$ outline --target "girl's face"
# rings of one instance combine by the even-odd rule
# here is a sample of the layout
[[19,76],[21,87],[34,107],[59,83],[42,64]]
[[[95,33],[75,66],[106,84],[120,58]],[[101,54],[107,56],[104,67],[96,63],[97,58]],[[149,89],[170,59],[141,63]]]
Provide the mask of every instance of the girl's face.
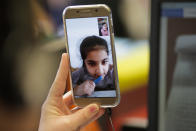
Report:
[[103,79],[108,72],[109,68],[109,60],[108,55],[106,51],[102,49],[101,51],[101,49],[99,50],[90,51],[87,56],[85,60],[85,64],[87,69],[91,76],[96,77],[94,78],[98,78],[100,75],[101,77],[102,75]]
[[103,30],[107,30],[107,24],[104,24],[103,26]]

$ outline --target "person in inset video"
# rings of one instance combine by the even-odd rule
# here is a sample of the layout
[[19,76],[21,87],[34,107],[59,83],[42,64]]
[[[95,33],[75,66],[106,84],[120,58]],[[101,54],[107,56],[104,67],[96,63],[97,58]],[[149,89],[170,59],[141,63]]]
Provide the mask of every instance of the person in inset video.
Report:
[[80,46],[80,52],[83,63],[83,66],[77,70],[72,73],[72,79],[74,95],[79,96],[87,95],[89,96],[96,90],[114,90],[114,80],[113,69],[113,65],[109,64],[109,51],[108,46],[106,40],[103,39],[97,36],[87,36],[82,42]]
[[104,22],[103,21],[102,26],[100,29],[99,34],[101,36],[108,36],[109,32],[108,34],[108,28],[106,23]]

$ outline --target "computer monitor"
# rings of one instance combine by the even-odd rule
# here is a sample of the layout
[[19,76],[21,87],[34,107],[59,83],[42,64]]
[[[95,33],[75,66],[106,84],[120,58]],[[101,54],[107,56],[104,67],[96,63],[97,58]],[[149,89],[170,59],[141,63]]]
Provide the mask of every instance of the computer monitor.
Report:
[[[149,131],[168,131],[173,129],[182,128],[186,129],[190,127],[194,129],[191,125],[192,119],[191,114],[196,107],[193,105],[196,98],[193,92],[195,91],[194,86],[196,89],[196,76],[196,71],[194,69],[196,65],[194,61],[196,58],[196,2],[192,1],[175,1],[177,0],[164,1],[152,0],[151,21],[151,36],[150,40],[151,52],[151,58],[149,90]],[[191,109],[189,110],[186,109],[191,107]],[[184,116],[184,119],[180,119]]]

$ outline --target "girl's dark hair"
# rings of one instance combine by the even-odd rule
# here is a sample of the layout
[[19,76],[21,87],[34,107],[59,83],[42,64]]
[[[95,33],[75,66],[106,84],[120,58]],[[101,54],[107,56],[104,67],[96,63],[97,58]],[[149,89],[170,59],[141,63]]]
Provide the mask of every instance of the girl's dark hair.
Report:
[[107,23],[103,22],[102,25],[102,26]]
[[106,40],[104,40],[104,39],[97,36],[89,36],[85,38],[82,42],[80,46],[80,50],[81,56],[84,62],[85,58],[86,60],[87,54],[91,51],[95,50],[104,49],[107,53],[108,55],[109,53],[109,52]]

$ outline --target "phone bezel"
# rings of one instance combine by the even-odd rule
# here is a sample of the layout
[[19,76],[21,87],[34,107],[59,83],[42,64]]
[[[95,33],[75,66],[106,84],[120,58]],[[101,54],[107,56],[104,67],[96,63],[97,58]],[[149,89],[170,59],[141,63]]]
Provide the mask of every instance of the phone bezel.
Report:
[[[66,45],[66,50],[68,53],[69,54],[68,46],[68,42],[67,35],[65,19],[78,18],[96,17],[100,17],[107,16],[108,18],[110,35],[111,45],[113,62],[114,74],[115,72],[116,97],[105,97],[87,98],[76,98],[73,94],[73,99],[76,105],[80,107],[83,107],[91,103],[97,103],[102,107],[114,107],[118,105],[120,101],[120,92],[118,78],[117,68],[116,55],[114,43],[114,38],[113,25],[111,11],[109,7],[103,4],[99,4],[97,5],[88,5],[74,6],[70,6],[64,9],[63,14],[63,19],[65,35]],[[71,75],[70,75],[69,74],[70,79],[72,94],[73,92],[73,91]],[[71,74],[71,66],[70,68],[70,74]]]

